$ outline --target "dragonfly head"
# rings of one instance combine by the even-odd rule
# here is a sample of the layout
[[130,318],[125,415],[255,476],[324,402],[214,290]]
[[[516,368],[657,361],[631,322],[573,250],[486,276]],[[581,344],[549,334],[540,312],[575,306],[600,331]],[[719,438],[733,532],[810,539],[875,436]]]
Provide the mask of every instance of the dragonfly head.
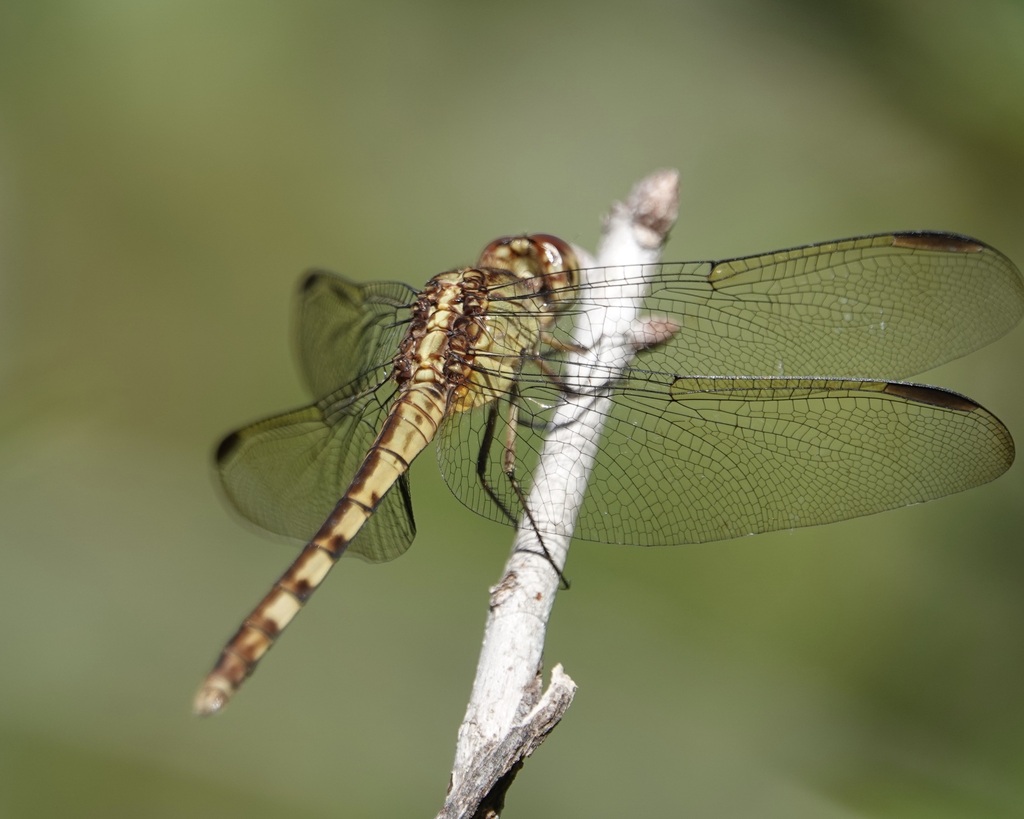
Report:
[[479,266],[510,271],[527,287],[530,296],[540,298],[548,310],[557,312],[569,305],[575,297],[580,278],[580,266],[575,253],[567,242],[549,234],[531,234],[520,236],[500,238],[488,244],[482,252],[479,261]]

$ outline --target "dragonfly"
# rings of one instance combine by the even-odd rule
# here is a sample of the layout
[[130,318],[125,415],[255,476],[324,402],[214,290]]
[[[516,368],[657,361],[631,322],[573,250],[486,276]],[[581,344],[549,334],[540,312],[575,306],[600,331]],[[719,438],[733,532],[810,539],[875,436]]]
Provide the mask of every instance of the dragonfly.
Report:
[[942,232],[904,232],[855,237],[739,258],[617,267],[615,281],[644,287],[643,310],[664,330],[637,349],[630,366],[602,371],[597,362],[583,375],[567,362],[582,353],[571,332],[596,309],[611,307],[622,291],[579,263],[571,245],[547,233],[501,238],[487,245],[475,266],[437,274],[420,291],[400,283],[355,283],[330,272],[314,271],[301,280],[297,302],[297,359],[314,403],[248,425],[222,439],[214,459],[225,496],[238,513],[261,528],[307,544],[226,644],[194,700],[195,713],[209,716],[225,706],[344,552],[378,563],[401,556],[415,537],[408,473],[409,463],[433,441],[442,476],[459,501],[493,521],[539,527],[526,501],[539,453],[561,399],[610,396],[596,458],[573,534],[583,540],[646,546],[696,543],[838,521],[937,498],[988,482],[1009,469],[1015,455],[1007,427],[977,402],[948,390],[900,380],[981,348],[1013,328],[1024,312],[1024,279],[1008,257],[974,238]]

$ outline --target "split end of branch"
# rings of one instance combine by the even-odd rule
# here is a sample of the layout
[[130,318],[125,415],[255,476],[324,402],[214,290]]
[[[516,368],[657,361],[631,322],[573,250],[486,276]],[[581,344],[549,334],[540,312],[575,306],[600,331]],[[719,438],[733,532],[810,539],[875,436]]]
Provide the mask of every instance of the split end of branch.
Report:
[[498,816],[503,806],[504,796],[524,762],[542,743],[560,721],[570,706],[577,689],[576,684],[559,663],[552,670],[549,685],[534,707],[502,738],[483,751],[476,761],[469,777],[453,783],[438,819],[467,819],[471,817]]

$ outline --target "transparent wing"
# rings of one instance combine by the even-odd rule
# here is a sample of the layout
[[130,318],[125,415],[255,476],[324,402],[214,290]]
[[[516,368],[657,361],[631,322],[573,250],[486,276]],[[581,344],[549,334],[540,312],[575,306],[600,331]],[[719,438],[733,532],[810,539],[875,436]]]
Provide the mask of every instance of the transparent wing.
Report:
[[[842,519],[946,494],[996,477],[1012,460],[1012,443],[999,421],[968,400],[940,390],[863,379],[902,378],[974,350],[1006,332],[1024,314],[1024,286],[1019,273],[1001,253],[971,238],[941,233],[901,233],[854,238],[737,259],[624,268],[625,277],[637,284],[654,279],[644,309],[680,328],[667,342],[637,354],[634,369],[618,380],[600,455],[577,532],[582,538],[647,544],[688,542]],[[275,531],[307,538],[329,512],[376,434],[391,388],[384,385],[416,293],[402,285],[354,285],[330,274],[314,273],[304,281],[300,299],[299,360],[305,380],[319,400],[316,406],[251,426],[224,441],[219,462],[225,489],[244,516]],[[438,451],[443,473],[456,495],[477,512],[502,521],[519,512],[519,503],[501,469],[503,441],[513,438],[519,477],[527,489],[550,408],[561,396],[551,377],[526,372],[516,394],[499,401],[488,433],[493,391],[482,397],[482,408],[450,418],[442,428]],[[353,546],[372,559],[387,559],[403,551],[412,535],[405,480]],[[612,305],[619,289],[588,284],[585,270],[563,325],[585,320],[588,307]],[[492,289],[491,299],[514,301],[539,290],[519,283],[512,290]],[[508,310],[492,319],[494,333],[526,337],[527,331],[504,332],[499,323],[527,318],[522,311]],[[513,403],[520,413],[512,436],[505,428]],[[562,352],[551,352],[546,369],[559,371]],[[531,296],[521,310],[538,310]]]
[[317,399],[330,395],[343,385],[354,383],[362,387],[368,374],[372,380],[380,368],[387,366],[395,355],[409,318],[409,312],[418,293],[405,284],[390,282],[359,284],[349,282],[336,274],[324,271],[312,271],[301,281],[297,301],[296,348],[299,367],[307,387]]
[[[975,239],[946,233],[897,233],[845,239],[725,261],[671,263],[623,269],[625,282],[653,281],[644,306],[649,313],[672,319],[681,328],[669,342],[637,355],[636,367],[683,375],[827,376],[894,379],[910,376],[980,348],[1010,330],[1024,314],[1024,285],[1019,272],[1004,255]],[[567,339],[576,316],[589,305],[606,306],[618,297],[615,290],[589,285],[584,270],[578,290],[576,310],[566,317],[559,335]]]
[[[575,532],[580,539],[639,545],[667,545],[726,539],[742,535],[832,522],[936,498],[992,480],[1008,468],[1014,457],[1013,443],[1005,427],[982,407],[955,393],[917,385],[867,380],[678,377],[634,370],[616,382],[615,394]],[[460,501],[483,516],[506,522],[475,476],[476,456],[466,457],[483,442],[485,413],[477,412],[453,421],[442,433],[439,449],[442,472]],[[521,382],[519,423],[515,431],[517,473],[527,493],[549,411],[560,395],[545,376],[524,376]],[[486,479],[507,507],[519,513],[517,497],[501,469],[500,443],[484,461]],[[504,420],[493,439],[505,441]]]
[[[298,341],[300,366],[307,384],[319,400],[313,405],[257,422],[227,436],[216,450],[216,466],[226,497],[241,515],[262,528],[281,535],[307,540],[318,530],[351,481],[376,436],[395,389],[390,379],[391,363],[403,333],[412,291],[403,285],[384,284],[355,285],[333,274],[319,272],[308,275],[300,287]],[[403,477],[382,503],[348,550],[372,561],[390,560],[404,552],[411,543],[415,533],[407,478]]]
[[[560,335],[574,322],[586,321],[587,306],[614,307],[624,284],[651,284],[644,311],[670,320],[679,330],[665,343],[637,354],[632,370],[614,380],[613,403],[576,533],[582,539],[650,545],[704,541],[850,518],[937,497],[993,479],[1013,462],[1013,442],[999,421],[972,401],[942,390],[865,379],[898,378],[927,369],[983,346],[1012,328],[1024,312],[1024,285],[1016,268],[999,252],[968,237],[939,233],[897,233],[846,239],[725,261],[665,264],[619,269],[610,288],[588,284],[585,270]],[[501,468],[510,403],[519,406],[514,432],[516,473],[527,491],[550,411],[561,396],[552,378],[526,370],[520,380],[518,396],[507,396],[492,435],[486,435],[486,410],[450,419],[438,446],[442,471],[456,495],[471,509],[499,521],[509,519],[482,489],[487,484],[517,516],[520,504]],[[557,372],[562,353],[551,353],[545,366]]]

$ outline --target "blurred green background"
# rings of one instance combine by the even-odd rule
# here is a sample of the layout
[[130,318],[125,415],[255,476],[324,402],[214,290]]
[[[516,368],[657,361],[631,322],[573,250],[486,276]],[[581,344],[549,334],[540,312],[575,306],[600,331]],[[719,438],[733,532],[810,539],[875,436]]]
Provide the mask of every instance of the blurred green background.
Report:
[[[869,2],[393,3],[8,0],[0,6],[0,705],[0,815],[15,817],[431,816],[440,806],[476,659],[490,584],[498,578],[513,533],[465,512],[443,486],[429,455],[413,471],[419,542],[402,560],[380,567],[347,560],[227,712],[208,722],[190,717],[190,697],[223,643],[293,553],[237,523],[218,501],[208,462],[214,440],[232,426],[304,400],[289,349],[290,298],[301,270],[319,264],[358,278],[418,282],[471,259],[494,235],[541,229],[593,247],[601,214],[641,176],[659,166],[679,167],[683,181],[681,218],[665,258],[713,258],[886,229],[935,228],[969,232],[1024,264],[1024,5],[1018,2]],[[518,777],[505,816],[987,817],[1024,816],[1024,479],[1019,465],[997,482],[953,498],[831,527],[656,551],[578,543],[567,567],[574,586],[556,605],[546,653],[582,686],[568,717]],[[993,410],[1024,440],[1023,330],[920,379],[964,392]]]

